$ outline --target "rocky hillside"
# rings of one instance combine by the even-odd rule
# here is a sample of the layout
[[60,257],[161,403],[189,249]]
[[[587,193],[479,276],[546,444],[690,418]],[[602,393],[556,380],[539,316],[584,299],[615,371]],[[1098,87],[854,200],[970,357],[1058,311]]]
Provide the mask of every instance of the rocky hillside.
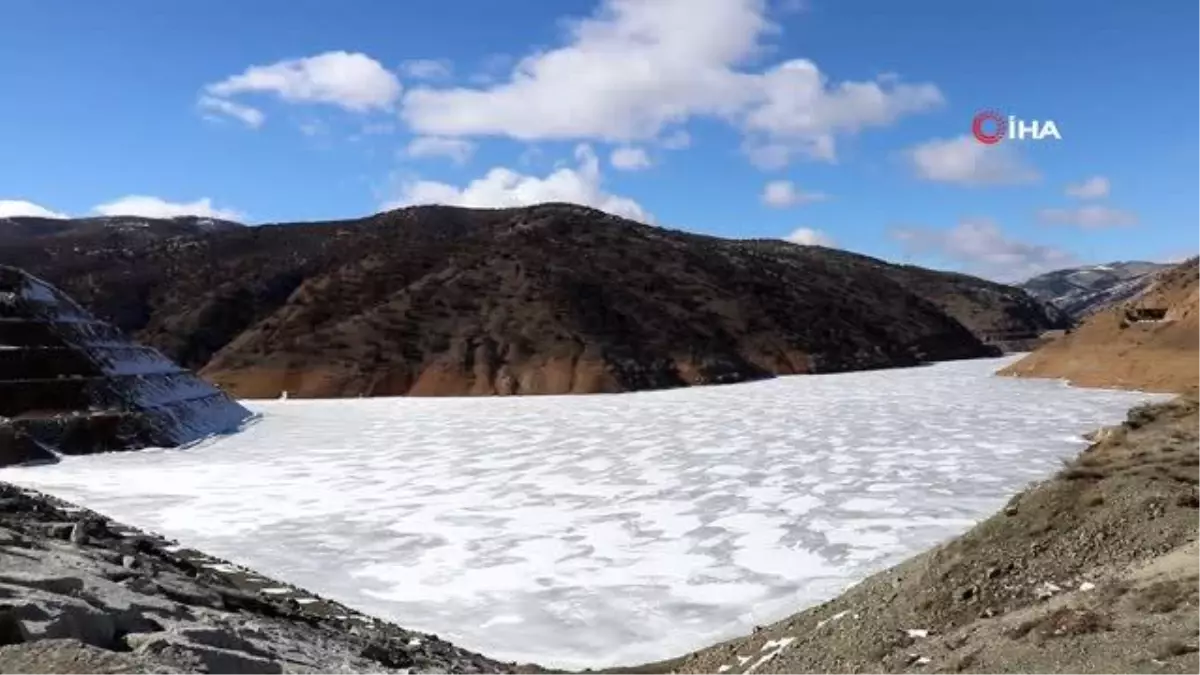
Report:
[[616,672],[668,673],[819,673],[823,672],[978,673],[1194,673],[1198,670],[1200,587],[1197,566],[1197,519],[1200,446],[1197,436],[1197,400],[1191,396],[1131,410],[1125,423],[1093,434],[1093,444],[1055,476],[1016,495],[1003,510],[962,536],[862,582],[835,599],[734,640],[672,660]]
[[773,241],[731,241],[650,227],[579,206],[548,204],[518,209],[409,208],[351,221],[234,227],[155,238],[108,230],[103,241],[72,236],[42,237],[0,246],[0,262],[19,264],[61,286],[92,310],[240,396],[341,396],[607,392],[745,380],[783,374],[911,365],[926,361],[993,355],[989,334],[1000,332],[1032,335],[1065,325],[1063,318],[1015,289],[967,277],[887,264],[864,256]]
[[461,649],[434,636],[410,631],[366,616],[335,603],[120,524],[58,500],[0,483],[0,673],[297,673],[412,672],[487,673],[512,672],[515,664],[504,664]]
[[1079,320],[1102,308],[1134,297],[1146,287],[1157,273],[1171,265],[1138,261],[1128,261],[1059,270],[1040,275],[1019,285],[1035,297],[1054,305],[1075,320]]
[[233,431],[252,414],[225,394],[165,358],[154,349],[132,343],[110,325],[97,320],[52,286],[15,268],[0,267],[0,466],[28,462],[53,462],[60,455],[182,445],[211,434]]
[[156,219],[132,216],[109,216],[73,219],[30,217],[16,217],[0,218],[0,246],[27,243],[32,240],[38,240],[49,246],[54,239],[64,239],[73,244],[94,247],[128,242],[161,240],[173,237],[199,234],[241,228],[241,224],[230,221],[192,216],[183,216],[166,219]]
[[1138,296],[1093,314],[1076,329],[1002,371],[1004,375],[1063,378],[1081,386],[1129,388],[1151,391],[1176,392],[1196,389],[1199,377],[1198,344],[1200,337],[1197,314],[1200,297],[1200,268],[1195,258],[1158,273],[1146,285]]

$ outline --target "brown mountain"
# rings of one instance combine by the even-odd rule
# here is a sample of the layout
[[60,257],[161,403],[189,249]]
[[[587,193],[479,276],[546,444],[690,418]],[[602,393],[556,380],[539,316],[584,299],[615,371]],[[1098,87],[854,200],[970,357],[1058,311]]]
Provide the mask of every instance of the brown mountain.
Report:
[[843,251],[761,240],[727,240],[646,226],[576,205],[546,204],[527,208],[483,210],[420,206],[350,221],[211,228],[199,232],[147,234],[114,230],[96,234],[14,237],[0,242],[0,262],[22,266],[59,285],[93,311],[241,396],[319,396],[606,392],[737,381],[782,374],[912,365],[931,360],[978,357],[997,353],[982,341],[994,334],[1034,335],[1065,325],[1062,317],[1017,289],[960,275],[900,266]]
[[1001,374],[1030,377],[1062,378],[1082,386],[1125,388],[1163,392],[1182,392],[1196,389],[1199,376],[1198,344],[1200,340],[1197,307],[1200,302],[1200,259],[1192,259],[1159,273],[1138,296],[1093,314],[1078,329],[1043,347],[1004,370]]

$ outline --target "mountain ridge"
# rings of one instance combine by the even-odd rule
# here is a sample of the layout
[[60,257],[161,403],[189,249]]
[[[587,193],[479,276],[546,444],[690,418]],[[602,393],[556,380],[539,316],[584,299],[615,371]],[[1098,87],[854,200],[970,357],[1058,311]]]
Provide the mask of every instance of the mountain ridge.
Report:
[[1133,298],[1149,284],[1157,273],[1169,268],[1171,264],[1142,261],[1116,261],[1108,263],[1055,270],[1036,276],[1018,285],[1035,297],[1055,306],[1077,321],[1108,305]]
[[411,207],[352,220],[262,225],[147,237],[118,232],[89,250],[84,234],[44,238],[0,246],[0,262],[22,265],[58,284],[100,315],[239,395],[275,396],[284,391],[303,396],[600,392],[738,381],[783,374],[918,364],[926,360],[994,355],[995,348],[982,343],[991,332],[1031,335],[1067,325],[1065,319],[1018,289],[969,277],[890,263],[848,252],[768,240],[730,240],[650,226],[577,205],[552,203],[512,209],[470,209],[442,206]]

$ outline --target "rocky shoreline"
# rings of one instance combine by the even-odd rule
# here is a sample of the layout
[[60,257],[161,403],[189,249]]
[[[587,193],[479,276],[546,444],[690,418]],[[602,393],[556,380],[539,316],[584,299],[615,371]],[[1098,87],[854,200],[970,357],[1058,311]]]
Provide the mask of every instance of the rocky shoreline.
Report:
[[362,614],[340,604],[119,523],[47,495],[0,482],[0,672],[53,673],[191,673],[428,672],[491,673],[514,672],[518,667],[463,650],[433,635],[413,632]]

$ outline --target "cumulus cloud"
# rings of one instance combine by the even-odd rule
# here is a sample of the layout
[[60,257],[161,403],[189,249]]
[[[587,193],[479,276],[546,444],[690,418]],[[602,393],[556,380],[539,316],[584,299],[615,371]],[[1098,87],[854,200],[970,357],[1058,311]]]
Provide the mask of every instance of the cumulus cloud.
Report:
[[827,195],[820,192],[804,192],[791,181],[785,180],[776,180],[767,183],[761,196],[763,203],[769,206],[777,208],[783,208],[820,201],[827,199]]
[[1054,225],[1067,225],[1089,230],[1137,225],[1138,221],[1137,215],[1131,212],[1101,205],[1090,205],[1074,208],[1048,208],[1038,211],[1038,219],[1044,223]]
[[403,89],[397,77],[372,58],[364,54],[341,51],[332,51],[309,57],[279,61],[271,64],[250,66],[243,72],[206,86],[199,103],[208,110],[234,116],[249,124],[256,118],[260,125],[263,118],[261,112],[232,100],[236,96],[247,94],[269,94],[291,103],[312,103],[332,105],[354,112],[390,109],[399,97]]
[[200,98],[198,102],[199,107],[214,117],[221,114],[237,120],[251,128],[258,128],[263,124],[266,118],[263,112],[253,107],[206,95]]
[[415,59],[403,62],[400,69],[405,76],[413,79],[426,80],[433,80],[449,78],[453,72],[452,64],[448,60],[442,59]]
[[1100,199],[1108,196],[1110,192],[1110,180],[1103,176],[1095,176],[1089,178],[1082,182],[1068,185],[1065,190],[1065,195],[1079,199]]
[[571,23],[566,43],[558,48],[537,52],[519,61],[505,81],[480,87],[418,88],[408,91],[401,104],[402,117],[420,133],[444,136],[503,136],[525,141],[587,139],[615,142],[645,141],[656,138],[667,128],[699,116],[722,119],[740,128],[746,136],[746,150],[761,161],[785,162],[798,154],[829,160],[835,156],[835,135],[892,123],[901,116],[941,105],[942,95],[933,84],[907,84],[894,80],[831,83],[810,60],[790,60],[756,73],[741,67],[764,52],[763,39],[778,30],[767,18],[766,0],[604,0],[594,15]]
[[463,164],[469,159],[474,150],[474,143],[461,139],[437,137],[417,137],[410,141],[405,150],[407,157],[418,158],[443,157],[451,160],[457,164]]
[[644,149],[636,147],[622,147],[614,150],[610,156],[610,163],[615,169],[627,171],[633,171],[642,170],[648,168],[652,165],[650,158]]
[[916,176],[924,180],[972,186],[1030,183],[1040,179],[1038,172],[1024,163],[1009,144],[984,145],[968,134],[950,139],[935,139],[911,148],[905,154]]
[[65,214],[53,211],[40,205],[26,200],[6,199],[0,199],[0,218],[17,217],[29,217],[52,218],[60,219],[70,217]]
[[170,218],[182,216],[194,216],[236,221],[244,219],[245,215],[239,211],[233,209],[215,208],[210,198],[203,198],[190,202],[170,202],[157,197],[138,195],[131,195],[94,207],[92,211],[105,216],[137,216],[151,218]]
[[785,240],[795,244],[806,245],[815,245],[827,247],[832,247],[835,243],[833,239],[819,230],[801,227],[796,229],[787,236]]
[[985,219],[963,220],[949,230],[920,227],[894,229],[892,235],[909,254],[932,255],[953,263],[968,272],[997,280],[1011,282],[1023,280],[1044,272],[1077,265],[1079,261],[1070,253],[1057,248],[1024,242],[1008,237],[995,222]]
[[940,91],[931,84],[908,85],[891,78],[860,82],[843,82],[832,86],[811,60],[795,59],[780,64],[758,77],[760,92],[757,100],[748,112],[743,125],[749,135],[745,144],[752,158],[766,169],[784,165],[796,154],[827,160],[836,159],[835,134],[856,132],[864,128],[890,125],[902,116],[935,108],[944,102]]
[[603,189],[599,160],[590,145],[580,144],[575,151],[577,166],[560,168],[543,177],[522,174],[506,167],[495,167],[479,178],[462,187],[440,182],[423,180],[411,181],[402,185],[399,198],[386,203],[383,208],[390,209],[413,205],[438,204],[483,208],[515,207],[550,202],[569,202],[592,207],[617,215],[644,222],[653,222],[651,215],[633,199],[612,194]]

